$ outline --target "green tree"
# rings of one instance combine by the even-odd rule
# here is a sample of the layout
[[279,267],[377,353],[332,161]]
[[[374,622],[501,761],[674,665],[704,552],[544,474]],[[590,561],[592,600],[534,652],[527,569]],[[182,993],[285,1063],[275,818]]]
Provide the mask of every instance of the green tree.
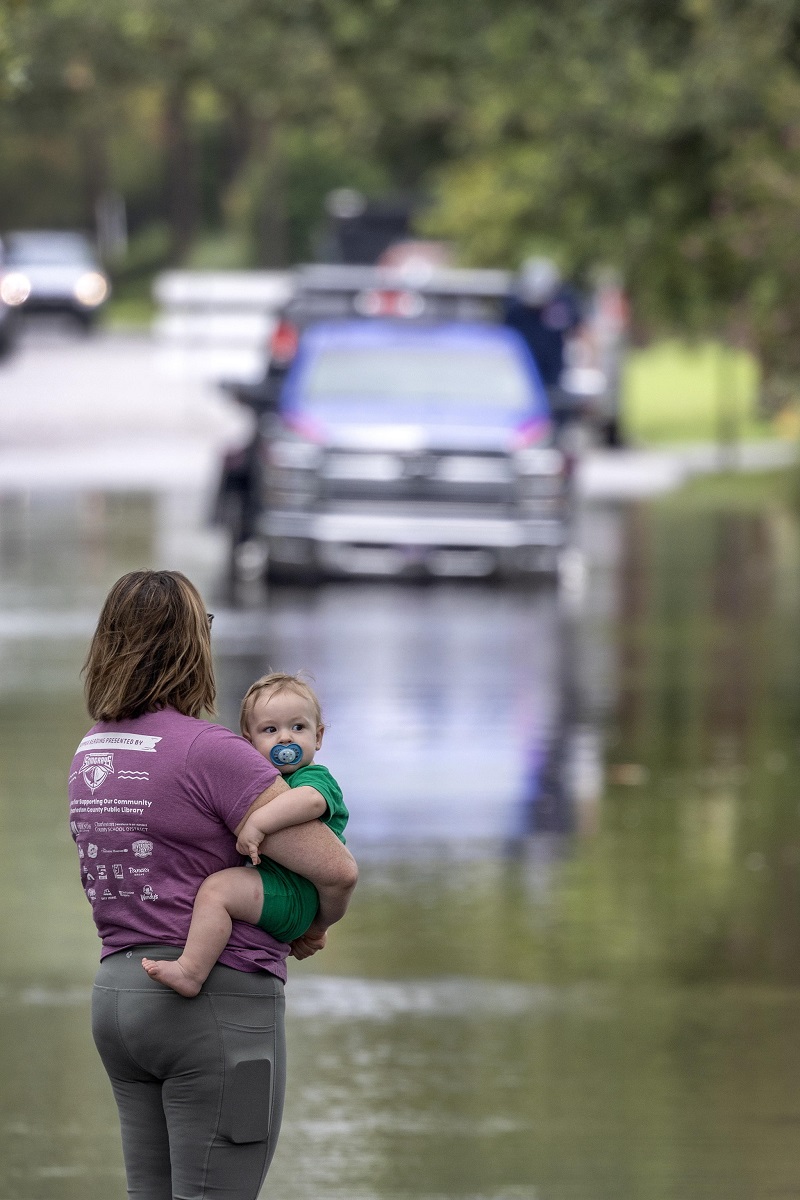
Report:
[[471,69],[459,151],[438,171],[435,206],[425,224],[426,231],[455,239],[468,263],[513,265],[535,249],[553,253],[570,272],[579,274],[604,261],[621,268],[640,324],[648,330],[715,331],[756,351],[775,399],[790,391],[800,368],[799,312],[796,300],[798,205],[798,105],[800,101],[800,8],[790,0],[690,0],[668,7],[639,0],[586,0],[559,10],[543,4],[509,5],[492,23],[482,61]]
[[624,276],[640,330],[716,334],[752,349],[761,360],[773,404],[794,393],[800,374],[800,302],[795,284],[800,260],[800,0],[581,0],[565,7],[534,0],[232,0],[223,5],[208,0],[1,0],[0,10],[1,223],[90,223],[98,196],[111,187],[126,194],[134,228],[165,222],[172,260],[183,260],[204,228],[236,229],[256,263],[281,264],[307,253],[326,189],[346,184],[410,195],[421,206],[420,230],[452,240],[465,263],[514,266],[530,252],[551,252],[571,275],[586,276],[598,264],[615,266]]

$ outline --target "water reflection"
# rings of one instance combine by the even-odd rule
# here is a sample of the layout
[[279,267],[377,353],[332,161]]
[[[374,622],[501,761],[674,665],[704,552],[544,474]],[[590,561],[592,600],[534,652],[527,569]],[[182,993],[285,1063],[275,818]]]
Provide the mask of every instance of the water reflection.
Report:
[[0,1183],[15,1200],[77,1200],[88,1191],[123,1196],[121,1162],[108,1089],[89,1040],[86,1006],[97,951],[63,819],[65,765],[86,724],[77,676],[101,598],[120,572],[141,565],[178,565],[199,581],[213,607],[222,719],[235,725],[240,695],[269,666],[312,671],[330,722],[323,757],[344,781],[363,875],[351,912],[323,956],[294,967],[289,995],[292,1084],[282,1140],[265,1194],[296,1200],[755,1200],[799,1193],[796,1143],[800,1057],[800,814],[794,781],[800,750],[800,646],[796,618],[800,541],[793,507],[772,484],[746,503],[685,498],[590,512],[582,535],[591,561],[585,594],[561,605],[552,592],[469,586],[334,585],[313,593],[278,591],[234,608],[215,592],[217,559],[196,531],[197,497],[7,497],[0,500],[0,866],[4,914],[0,979]]
[[525,593],[445,584],[415,588],[392,585],[331,586],[315,592],[275,591],[266,614],[253,620],[251,644],[242,644],[243,622],[235,614],[223,613],[219,620],[219,684],[226,722],[237,720],[239,698],[251,680],[271,668],[310,671],[322,698],[328,726],[322,758],[344,784],[351,813],[351,843],[362,853],[437,853],[486,854],[486,843],[509,844],[539,831],[567,833],[572,827],[568,766],[577,727],[583,718],[580,676],[576,673],[573,622],[564,620],[553,589]]

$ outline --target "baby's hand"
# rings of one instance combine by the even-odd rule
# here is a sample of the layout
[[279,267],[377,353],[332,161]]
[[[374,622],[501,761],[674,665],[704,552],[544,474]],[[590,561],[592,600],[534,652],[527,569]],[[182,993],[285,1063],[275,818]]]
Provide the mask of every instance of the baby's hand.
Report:
[[236,847],[239,853],[251,859],[252,863],[257,866],[260,862],[259,846],[263,838],[262,832],[247,822],[241,830],[237,840]]

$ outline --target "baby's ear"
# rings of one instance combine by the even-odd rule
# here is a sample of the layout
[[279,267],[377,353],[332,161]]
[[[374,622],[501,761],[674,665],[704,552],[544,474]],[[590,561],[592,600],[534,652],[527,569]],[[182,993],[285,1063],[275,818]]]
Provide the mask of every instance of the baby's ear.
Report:
[[316,742],[316,748],[318,751],[321,747],[325,729],[324,725],[320,725],[317,727]]
[[241,731],[241,736],[246,740],[252,744],[252,739],[248,728],[243,728]]

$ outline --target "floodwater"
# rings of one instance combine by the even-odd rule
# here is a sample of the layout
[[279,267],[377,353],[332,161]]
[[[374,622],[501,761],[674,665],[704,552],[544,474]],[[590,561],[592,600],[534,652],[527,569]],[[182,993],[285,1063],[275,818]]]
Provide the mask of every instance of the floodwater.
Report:
[[763,1200],[800,1195],[800,885],[798,520],[788,487],[753,482],[732,498],[710,486],[697,494],[587,513],[582,534],[589,565],[560,601],[552,591],[469,585],[352,584],[229,597],[218,581],[214,556],[179,535],[188,509],[178,497],[69,493],[0,497],[0,872],[4,915],[0,935],[0,1200],[122,1200],[124,1188],[115,1111],[89,1036],[87,1003],[98,951],[65,820],[65,769],[86,725],[78,674],[99,604],[110,582],[131,567],[178,565],[198,579],[213,612],[222,720],[234,725],[240,693],[263,670],[305,668],[314,675],[328,722],[323,759],[340,776],[351,811],[349,842],[363,866],[353,908],[324,953],[292,968],[288,990],[290,1085],[284,1131],[264,1195],[279,1200]]

